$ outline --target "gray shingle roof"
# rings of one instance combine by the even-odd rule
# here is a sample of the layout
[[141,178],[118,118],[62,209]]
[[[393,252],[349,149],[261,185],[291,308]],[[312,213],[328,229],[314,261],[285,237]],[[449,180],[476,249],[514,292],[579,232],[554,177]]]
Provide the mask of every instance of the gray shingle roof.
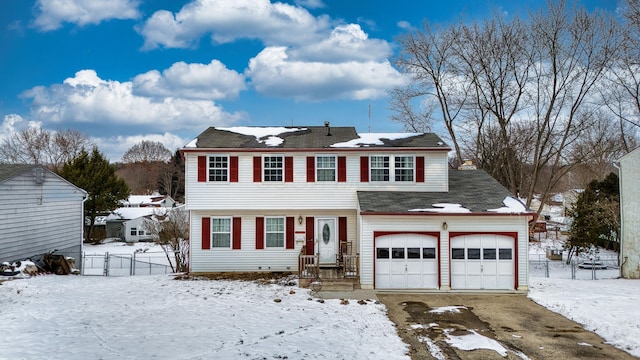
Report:
[[31,169],[37,165],[25,164],[0,164],[0,183],[6,180],[22,173]]
[[[333,127],[327,128],[323,126],[298,126],[285,128],[294,129],[300,128],[304,130],[283,133],[276,135],[284,141],[276,146],[267,145],[264,141],[258,141],[255,136],[210,127],[197,136],[196,148],[241,148],[245,149],[282,148],[286,149],[327,148],[334,144],[346,142],[359,138],[354,127]],[[383,145],[362,145],[367,148],[386,147],[396,147],[429,148],[450,149],[436,134],[426,133],[405,138],[392,140],[386,139],[382,136]]]
[[357,195],[361,210],[366,213],[416,213],[408,210],[413,209],[419,209],[432,208],[433,204],[443,203],[458,204],[474,213],[485,212],[489,209],[495,209],[504,207],[503,199],[508,196],[513,197],[506,188],[482,170],[449,170],[449,192],[419,192],[411,191],[407,192],[397,191],[358,191]]

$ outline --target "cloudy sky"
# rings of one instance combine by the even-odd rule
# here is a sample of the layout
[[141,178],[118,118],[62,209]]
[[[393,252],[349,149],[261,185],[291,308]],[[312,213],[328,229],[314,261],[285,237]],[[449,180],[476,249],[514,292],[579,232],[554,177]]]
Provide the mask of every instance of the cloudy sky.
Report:
[[[526,15],[527,10],[544,4],[543,0],[423,0],[291,0],[280,2],[260,0],[0,0],[0,140],[26,126],[37,126],[51,130],[73,128],[86,133],[112,161],[118,161],[126,149],[142,140],[160,141],[171,150],[181,147],[209,126],[264,126],[319,125],[328,120],[335,126],[355,126],[359,132],[402,132],[402,125],[391,122],[387,91],[406,81],[392,63],[399,50],[395,38],[426,20],[433,23],[480,20],[497,11],[507,16]],[[617,0],[584,0],[586,7],[615,10]]]

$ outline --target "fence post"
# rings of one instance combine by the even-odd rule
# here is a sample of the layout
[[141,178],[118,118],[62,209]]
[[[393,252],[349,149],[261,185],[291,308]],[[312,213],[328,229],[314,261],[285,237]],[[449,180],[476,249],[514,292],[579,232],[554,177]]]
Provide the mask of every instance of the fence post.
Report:
[[131,271],[131,275],[134,276],[136,275],[135,266],[136,268],[136,252],[133,253],[132,262]]
[[549,263],[548,259],[546,259],[545,264],[545,277],[548,278],[549,278]]
[[571,275],[573,280],[577,279],[576,278],[576,263],[574,258],[571,262]]
[[103,272],[104,276],[109,276],[109,252],[105,252],[104,266],[104,270]]

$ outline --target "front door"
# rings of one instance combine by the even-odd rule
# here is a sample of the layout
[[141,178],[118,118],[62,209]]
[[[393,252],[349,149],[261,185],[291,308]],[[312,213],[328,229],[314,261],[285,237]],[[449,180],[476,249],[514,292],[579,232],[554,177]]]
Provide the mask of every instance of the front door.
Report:
[[318,246],[319,260],[320,265],[335,265],[337,260],[337,252],[338,248],[336,238],[336,218],[316,218],[316,241]]

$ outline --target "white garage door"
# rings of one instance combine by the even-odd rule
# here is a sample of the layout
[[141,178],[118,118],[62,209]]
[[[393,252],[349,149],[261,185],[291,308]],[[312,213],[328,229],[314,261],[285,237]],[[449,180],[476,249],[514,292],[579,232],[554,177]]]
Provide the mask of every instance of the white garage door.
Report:
[[514,289],[514,274],[515,270],[514,253],[514,239],[508,236],[498,235],[477,234],[473,235],[458,236],[451,239],[451,289]]
[[437,256],[437,237],[414,234],[397,234],[376,237],[375,262],[375,287],[380,289],[401,288],[434,289],[438,287],[438,272],[439,264]]

